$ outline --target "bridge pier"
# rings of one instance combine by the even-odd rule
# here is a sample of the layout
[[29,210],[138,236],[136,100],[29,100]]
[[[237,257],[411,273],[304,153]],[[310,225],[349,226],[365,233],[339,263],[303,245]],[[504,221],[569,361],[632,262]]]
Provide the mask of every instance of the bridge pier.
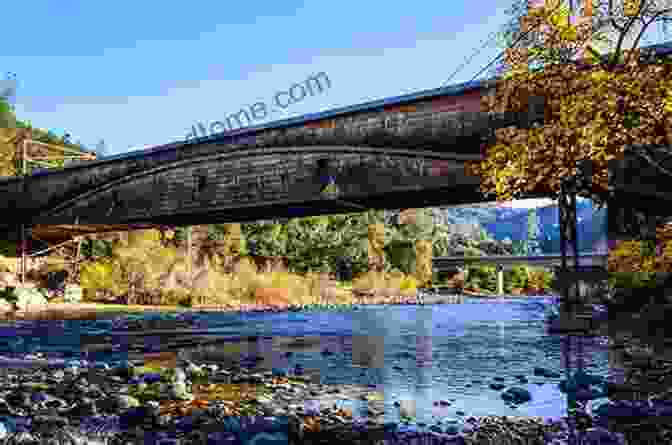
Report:
[[504,282],[503,265],[498,263],[497,268],[497,291],[498,295],[503,295],[504,293]]

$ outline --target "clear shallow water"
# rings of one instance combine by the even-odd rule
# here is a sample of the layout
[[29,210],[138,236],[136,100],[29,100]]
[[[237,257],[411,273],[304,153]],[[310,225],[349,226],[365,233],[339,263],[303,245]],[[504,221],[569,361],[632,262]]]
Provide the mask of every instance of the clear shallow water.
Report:
[[[359,383],[375,385],[384,395],[387,420],[398,420],[398,409],[392,404],[397,400],[415,400],[418,421],[429,422],[432,417],[456,417],[455,412],[460,409],[469,415],[525,415],[557,418],[566,414],[566,397],[556,388],[561,378],[535,377],[532,372],[535,366],[547,367],[564,375],[561,336],[547,334],[544,325],[545,298],[488,301],[468,299],[461,305],[407,306],[370,306],[351,311],[320,311],[296,313],[195,313],[192,332],[203,338],[224,339],[258,336],[256,352],[271,357],[265,367],[289,368],[300,362],[306,370],[319,373],[322,383]],[[84,342],[119,344],[116,352],[102,352],[86,358],[90,360],[124,360],[131,340],[110,319],[94,321],[23,322],[0,326],[0,354],[6,355],[12,352],[41,352],[64,356],[78,356]],[[609,349],[599,342],[586,340],[584,347],[584,361],[590,372],[607,377],[609,372]],[[508,407],[500,397],[500,392],[488,388],[494,377],[502,377],[506,386],[525,387],[532,395],[532,401],[515,409]],[[295,349],[292,357],[285,357],[282,349],[277,347],[277,338],[313,337],[313,346]],[[162,334],[139,337],[151,349],[165,349],[166,342]],[[451,401],[451,407],[434,406],[433,402],[442,399]],[[530,383],[520,385],[515,375],[525,375]],[[365,408],[366,402],[354,402],[355,411]],[[323,349],[331,350],[332,356],[320,354]],[[198,348],[185,348],[185,355]],[[169,331],[170,325],[156,328]],[[145,314],[134,317],[145,318],[153,316]]]

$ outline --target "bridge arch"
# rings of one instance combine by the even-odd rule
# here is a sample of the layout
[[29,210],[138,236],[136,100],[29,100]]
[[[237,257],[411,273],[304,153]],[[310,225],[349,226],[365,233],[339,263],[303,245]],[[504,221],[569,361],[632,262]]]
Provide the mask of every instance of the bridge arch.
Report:
[[365,207],[368,199],[385,196],[389,199],[407,193],[423,191],[432,192],[453,190],[462,194],[465,202],[476,197],[479,180],[464,173],[464,161],[479,159],[480,154],[470,154],[412,149],[351,146],[313,146],[290,147],[248,147],[216,152],[160,164],[146,169],[107,180],[49,208],[42,209],[36,217],[37,221],[77,221],[81,223],[127,223],[150,222],[187,212],[203,215],[226,212],[238,212],[246,206],[266,207],[306,203],[327,202],[318,192],[324,184],[318,169],[318,160],[326,159],[331,162],[325,174],[333,176],[341,191],[343,200]]

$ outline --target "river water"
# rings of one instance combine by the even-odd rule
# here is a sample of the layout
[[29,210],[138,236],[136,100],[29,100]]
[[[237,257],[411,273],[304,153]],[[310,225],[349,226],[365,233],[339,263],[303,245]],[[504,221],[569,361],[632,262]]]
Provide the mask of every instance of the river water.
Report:
[[[556,386],[564,376],[561,336],[546,333],[544,319],[545,307],[550,300],[543,298],[481,300],[467,298],[464,304],[421,306],[364,306],[357,310],[266,313],[194,312],[191,329],[169,329],[130,336],[107,319],[88,321],[47,321],[5,324],[0,330],[0,355],[8,356],[14,353],[42,352],[54,357],[77,357],[85,345],[98,344],[106,347],[86,357],[90,360],[107,361],[126,359],[131,343],[141,343],[146,351],[157,351],[174,348],[166,338],[190,339],[193,345],[180,348],[180,355],[193,358],[245,337],[255,337],[253,354],[266,356],[263,367],[291,369],[298,363],[326,384],[357,383],[373,385],[384,394],[386,418],[395,421],[399,415],[393,401],[415,400],[417,420],[428,422],[432,416],[455,417],[458,410],[470,415],[519,415],[557,418],[566,414],[566,398]],[[583,362],[590,373],[609,377],[609,350],[603,337],[585,341]],[[489,388],[492,382],[525,388],[532,394],[532,402],[511,409],[501,398],[500,392]],[[553,378],[533,376],[533,369],[538,366],[558,371],[563,377]],[[193,346],[200,340],[221,343],[207,346]],[[437,400],[450,400],[451,406],[433,406]],[[530,383],[520,384],[515,375],[525,375]],[[367,402],[354,402],[357,411]],[[291,343],[302,336],[304,344]],[[287,358],[286,350],[291,350],[294,354]],[[505,379],[495,382],[494,377]]]

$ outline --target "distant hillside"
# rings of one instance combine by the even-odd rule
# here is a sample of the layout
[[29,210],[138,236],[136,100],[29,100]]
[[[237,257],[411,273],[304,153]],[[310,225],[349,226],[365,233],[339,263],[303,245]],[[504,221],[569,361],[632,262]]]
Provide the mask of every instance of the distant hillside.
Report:
[[[514,242],[527,240],[529,209],[489,206],[485,207],[458,207],[442,209],[441,214],[443,223],[464,227],[476,224],[482,228],[495,240],[502,241],[508,238]],[[591,200],[578,200],[577,205],[577,215],[579,220],[577,226],[580,251],[592,251],[600,241],[607,239],[606,209],[599,210],[594,209]],[[557,204],[536,209],[539,234],[538,241],[542,253],[549,254],[560,254],[559,211]]]

